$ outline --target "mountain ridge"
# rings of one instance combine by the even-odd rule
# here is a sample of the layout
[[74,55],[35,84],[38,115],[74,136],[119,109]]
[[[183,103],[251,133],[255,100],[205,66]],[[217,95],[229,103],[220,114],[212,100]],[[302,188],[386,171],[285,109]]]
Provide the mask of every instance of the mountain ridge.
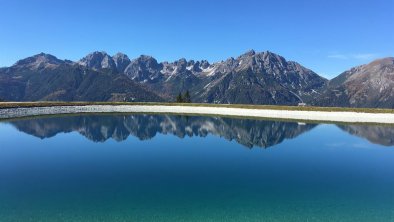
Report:
[[[97,101],[147,101],[140,98],[148,94],[153,101],[174,101],[175,96],[189,90],[193,102],[212,103],[232,103],[255,104],[284,105],[296,105],[300,103],[324,106],[361,106],[356,102],[362,98],[349,95],[349,89],[357,88],[348,86],[361,84],[358,76],[363,76],[365,82],[371,81],[375,83],[376,87],[383,85],[385,89],[394,82],[392,75],[394,62],[392,57],[376,60],[368,64],[355,67],[330,80],[320,76],[311,70],[294,61],[289,61],[279,55],[269,51],[258,52],[250,50],[235,58],[231,57],[221,61],[210,63],[206,60],[195,61],[182,58],[171,62],[159,62],[152,56],[144,55],[131,59],[125,54],[119,52],[112,56],[103,51],[96,51],[89,54],[77,61],[61,60],[50,54],[41,53],[18,61],[11,67],[0,68],[0,99],[15,101],[42,100],[59,100],[72,101],[76,100]],[[102,90],[109,94],[104,96],[95,96],[93,91],[88,95],[59,96],[63,94],[72,94],[68,84],[54,85],[50,73],[56,73],[58,79],[63,79],[65,83],[75,84],[76,80],[70,81],[71,76],[66,74],[75,70],[79,70],[78,78],[87,79],[84,84],[76,85],[83,88],[73,91],[80,92],[87,92],[86,88],[91,88],[90,83],[99,95]],[[369,95],[363,95],[381,101],[374,103],[370,102],[365,106],[391,108],[394,104],[394,92],[386,90],[385,98],[377,98],[375,91],[362,88]],[[30,88],[40,88],[45,83],[44,87],[54,88],[38,95],[27,95],[37,93]],[[384,74],[385,82],[377,83],[371,72]],[[133,96],[125,96],[132,88],[136,89]],[[97,73],[87,78],[85,73]]]
[[384,58],[378,59],[366,64],[354,67],[342,73],[336,77],[330,80],[319,101],[314,104],[324,106],[344,106],[359,107],[363,108],[367,107],[378,108],[394,108],[394,57],[388,57]]

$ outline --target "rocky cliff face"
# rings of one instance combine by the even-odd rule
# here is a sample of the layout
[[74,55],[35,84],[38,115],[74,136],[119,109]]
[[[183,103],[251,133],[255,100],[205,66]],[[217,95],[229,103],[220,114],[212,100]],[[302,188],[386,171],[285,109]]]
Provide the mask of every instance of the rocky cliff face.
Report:
[[326,106],[366,107],[379,108],[394,108],[394,58],[392,57],[376,60],[366,65],[358,66],[346,71],[330,81],[321,97],[316,101],[315,105]]
[[144,83],[148,82],[150,83],[158,81],[161,79],[161,75],[160,70],[161,70],[163,66],[157,62],[157,60],[150,56],[141,55],[141,56],[136,59],[132,60],[129,64],[125,69],[124,74],[130,78],[131,79],[137,82]]
[[122,53],[117,53],[111,58],[113,59],[116,66],[117,71],[120,73],[124,73],[126,68],[130,63],[131,62],[128,56]]

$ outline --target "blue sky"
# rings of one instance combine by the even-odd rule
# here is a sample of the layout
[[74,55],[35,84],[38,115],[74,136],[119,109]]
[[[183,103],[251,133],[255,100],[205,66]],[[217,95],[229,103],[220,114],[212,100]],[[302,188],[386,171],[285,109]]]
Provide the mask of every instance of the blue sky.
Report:
[[169,1],[147,0],[132,1],[120,0],[103,1],[41,0],[0,0],[0,66],[10,66],[18,60],[42,52],[50,53],[62,59],[77,60],[93,51],[105,51],[111,54],[123,52],[134,58],[142,54],[152,55],[160,61],[171,61],[181,58],[200,60],[207,59],[211,62],[223,60],[229,57],[235,57],[250,49],[261,51],[268,50],[279,54],[290,60],[296,61],[322,75],[330,78],[353,66],[366,63],[376,58],[394,56],[394,0],[388,0],[272,0],[231,0],[203,0],[195,1],[189,0]]

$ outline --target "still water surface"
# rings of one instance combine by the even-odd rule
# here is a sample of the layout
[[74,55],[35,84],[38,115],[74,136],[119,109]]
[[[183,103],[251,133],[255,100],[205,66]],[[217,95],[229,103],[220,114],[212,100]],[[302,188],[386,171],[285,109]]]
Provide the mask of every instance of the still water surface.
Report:
[[394,221],[394,126],[313,124],[213,117],[197,117],[158,115],[82,115],[76,116],[48,117],[0,122],[0,221],[207,221]]

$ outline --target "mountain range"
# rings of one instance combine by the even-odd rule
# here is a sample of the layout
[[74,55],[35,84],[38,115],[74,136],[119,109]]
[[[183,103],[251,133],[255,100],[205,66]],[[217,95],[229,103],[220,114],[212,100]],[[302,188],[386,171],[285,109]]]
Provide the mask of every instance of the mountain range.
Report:
[[104,52],[94,52],[77,61],[61,60],[52,55],[42,53],[20,60],[10,67],[0,68],[0,99],[7,101],[140,101],[173,102],[178,94],[189,91],[193,102],[210,103],[225,103],[283,105],[296,105],[300,103],[319,106],[371,107],[376,108],[394,108],[394,58],[390,57],[374,61],[368,64],[356,67],[344,72],[332,80],[328,80],[296,62],[288,61],[283,57],[268,51],[258,53],[252,50],[237,57],[210,64],[207,60],[198,61],[182,59],[172,62],[159,62],[153,57],[144,55],[132,60],[126,55],[121,52],[111,56]]

